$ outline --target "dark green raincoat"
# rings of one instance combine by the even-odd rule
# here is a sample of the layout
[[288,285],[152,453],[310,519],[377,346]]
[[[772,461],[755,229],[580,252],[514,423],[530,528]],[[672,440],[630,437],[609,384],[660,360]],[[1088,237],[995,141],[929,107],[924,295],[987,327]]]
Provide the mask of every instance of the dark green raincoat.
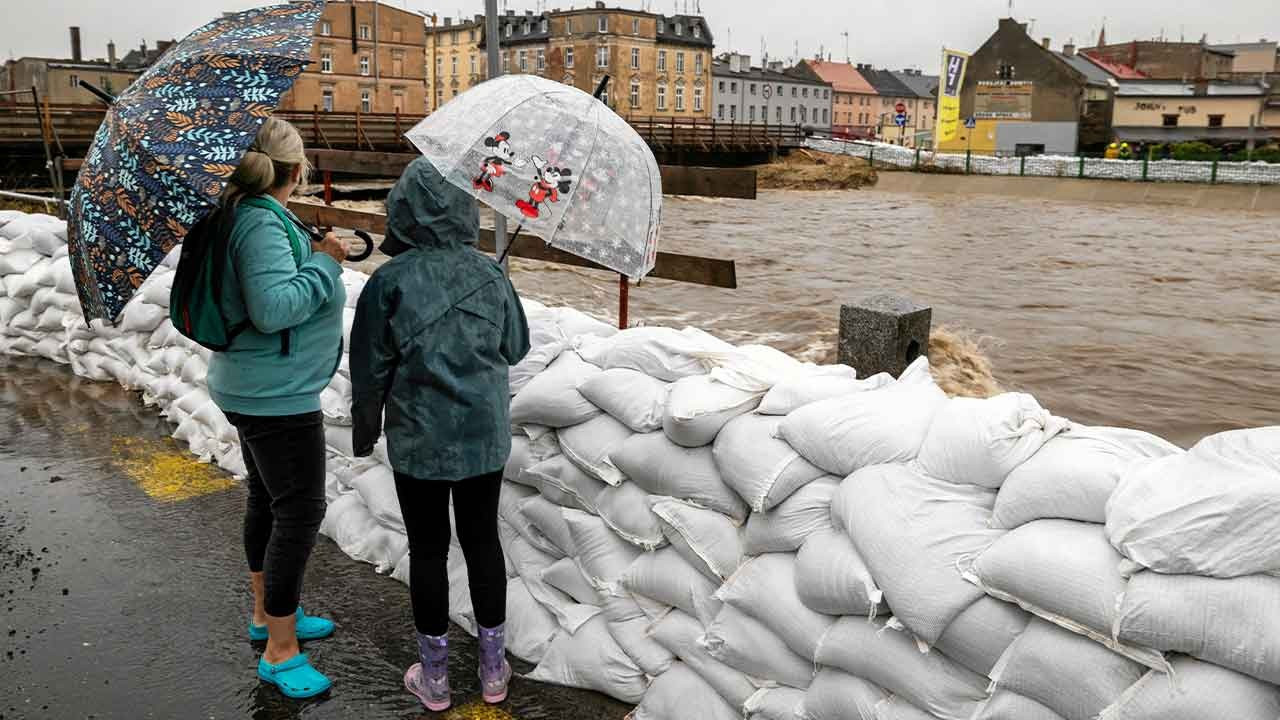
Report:
[[360,297],[351,336],[350,368],[353,391],[353,440],[356,456],[369,456],[382,431],[384,410],[390,462],[395,471],[426,480],[457,481],[502,469],[510,452],[508,366],[518,363],[529,350],[528,324],[514,288],[493,260],[472,247],[478,234],[478,211],[473,197],[447,182],[426,159],[419,158],[410,164],[387,198],[387,240],[382,249],[395,257],[371,276]]

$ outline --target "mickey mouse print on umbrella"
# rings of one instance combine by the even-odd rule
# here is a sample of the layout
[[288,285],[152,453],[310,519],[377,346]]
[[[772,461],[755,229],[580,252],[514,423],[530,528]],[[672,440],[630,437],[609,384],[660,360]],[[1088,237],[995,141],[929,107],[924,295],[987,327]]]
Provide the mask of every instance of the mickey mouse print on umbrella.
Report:
[[650,148],[628,123],[592,95],[567,85],[528,74],[494,78],[456,97],[409,131],[407,137],[446,179],[554,246],[637,280],[653,269],[656,258],[662,195],[659,168]]

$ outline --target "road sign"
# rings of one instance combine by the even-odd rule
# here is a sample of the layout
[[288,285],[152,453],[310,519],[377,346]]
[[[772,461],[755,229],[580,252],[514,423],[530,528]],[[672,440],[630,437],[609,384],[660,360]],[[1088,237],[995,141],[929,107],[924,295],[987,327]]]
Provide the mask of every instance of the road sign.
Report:
[[976,119],[972,116],[970,116],[965,119],[964,123],[964,127],[968,129],[972,129],[976,127]]
[[906,111],[906,107],[905,103],[901,102],[897,102],[895,105],[895,109],[896,113],[900,114],[904,114]]
[[907,114],[900,112],[895,115],[894,122],[900,127],[904,127],[907,123]]

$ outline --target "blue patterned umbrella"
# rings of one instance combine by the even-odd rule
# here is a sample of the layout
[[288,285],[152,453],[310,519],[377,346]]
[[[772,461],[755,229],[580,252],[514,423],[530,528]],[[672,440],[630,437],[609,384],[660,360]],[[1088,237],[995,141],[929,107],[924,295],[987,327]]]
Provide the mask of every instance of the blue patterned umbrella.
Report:
[[219,196],[260,127],[310,58],[313,30],[324,6],[323,0],[265,7],[222,17],[193,32],[170,49],[113,102],[96,134],[71,194],[68,233],[70,257],[85,318],[114,322],[134,292],[194,224],[215,207]]

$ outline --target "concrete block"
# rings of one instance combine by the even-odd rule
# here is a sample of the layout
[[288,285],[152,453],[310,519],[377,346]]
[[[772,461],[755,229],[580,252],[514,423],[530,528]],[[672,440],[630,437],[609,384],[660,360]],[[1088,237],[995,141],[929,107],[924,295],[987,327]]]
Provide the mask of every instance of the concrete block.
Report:
[[854,367],[861,378],[880,372],[888,372],[897,377],[915,358],[928,353],[928,343],[931,324],[931,308],[891,294],[876,294],[853,304],[842,305],[839,330],[838,353],[839,362]]

